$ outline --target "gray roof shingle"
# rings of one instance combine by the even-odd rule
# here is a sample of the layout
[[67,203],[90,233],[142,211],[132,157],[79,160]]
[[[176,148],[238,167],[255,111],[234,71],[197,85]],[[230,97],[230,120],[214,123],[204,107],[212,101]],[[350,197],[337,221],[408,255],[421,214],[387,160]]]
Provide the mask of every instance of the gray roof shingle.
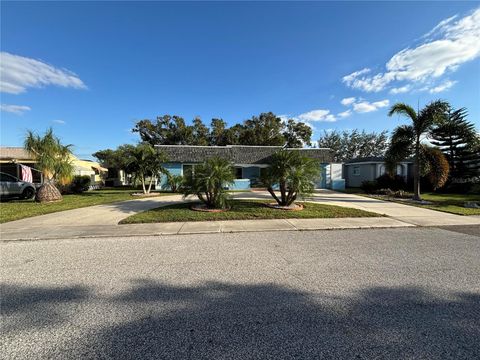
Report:
[[[202,162],[209,158],[218,157],[227,159],[235,164],[268,164],[271,155],[282,148],[281,146],[250,146],[238,145],[216,146],[171,145],[156,145],[157,149],[165,153],[169,162],[194,163]],[[330,149],[315,149],[289,149],[288,150],[301,152],[306,156],[316,159],[323,163],[328,163],[332,161],[332,153]]]

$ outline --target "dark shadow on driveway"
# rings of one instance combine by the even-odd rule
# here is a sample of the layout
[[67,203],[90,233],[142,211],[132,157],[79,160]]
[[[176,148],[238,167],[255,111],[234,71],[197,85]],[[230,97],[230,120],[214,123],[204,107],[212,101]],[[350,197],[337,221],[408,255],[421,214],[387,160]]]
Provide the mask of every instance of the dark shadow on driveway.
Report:
[[63,352],[67,358],[156,359],[384,359],[476,359],[480,353],[480,295],[473,293],[455,293],[435,295],[417,287],[387,288],[367,288],[351,296],[339,297],[301,292],[271,284],[249,285],[235,285],[213,282],[191,287],[175,287],[147,280],[138,280],[131,290],[110,300],[113,307],[133,307],[137,315],[133,321],[99,329],[92,335],[70,344]]

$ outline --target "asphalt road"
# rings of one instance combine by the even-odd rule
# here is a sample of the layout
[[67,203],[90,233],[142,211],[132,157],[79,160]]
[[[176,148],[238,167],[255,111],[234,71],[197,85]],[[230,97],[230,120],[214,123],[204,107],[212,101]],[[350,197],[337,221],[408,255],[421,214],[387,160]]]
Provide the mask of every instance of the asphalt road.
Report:
[[0,358],[6,359],[309,359],[472,359],[480,356],[480,241],[475,228],[458,228],[449,229],[425,228],[220,234],[11,242],[0,243],[2,289]]

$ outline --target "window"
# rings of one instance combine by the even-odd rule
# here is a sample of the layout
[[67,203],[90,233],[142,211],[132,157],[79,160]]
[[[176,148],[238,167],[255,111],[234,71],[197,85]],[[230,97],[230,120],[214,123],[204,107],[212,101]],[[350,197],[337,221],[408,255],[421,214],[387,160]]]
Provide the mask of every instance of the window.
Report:
[[0,173],[0,181],[5,182],[17,182],[18,180],[14,177],[4,173]]
[[354,166],[353,169],[353,175],[358,176],[360,175],[360,166]]
[[238,179],[243,179],[243,168],[241,167],[235,167],[235,178]]

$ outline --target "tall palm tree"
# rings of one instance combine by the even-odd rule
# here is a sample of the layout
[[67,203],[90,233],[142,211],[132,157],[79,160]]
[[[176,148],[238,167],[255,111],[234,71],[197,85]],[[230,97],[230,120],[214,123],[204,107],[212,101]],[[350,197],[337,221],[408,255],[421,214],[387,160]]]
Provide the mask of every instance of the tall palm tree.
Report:
[[65,145],[61,144],[60,139],[53,134],[53,129],[48,129],[43,137],[29,130],[24,142],[25,149],[33,155],[35,159],[36,167],[43,173],[44,182],[38,190],[36,194],[36,200],[42,202],[57,201],[62,199],[62,195],[55,185],[56,182],[69,180],[72,176],[73,172],[73,166],[71,162],[72,154],[71,149],[72,145]]
[[[402,115],[410,119],[413,124],[399,126],[393,132],[390,146],[386,154],[386,159],[387,167],[392,170],[398,162],[412,155],[414,156],[414,200],[421,200],[420,189],[420,177],[422,166],[422,159],[428,159],[433,157],[428,155],[434,150],[421,144],[422,136],[428,136],[435,125],[440,124],[444,119],[450,107],[448,103],[444,101],[438,100],[430,103],[420,110],[416,111],[410,106],[404,103],[397,103],[392,106],[388,113],[388,117],[397,114]],[[440,181],[433,185],[440,185],[445,177],[443,176],[437,177]],[[438,152],[435,158],[438,158]]]

